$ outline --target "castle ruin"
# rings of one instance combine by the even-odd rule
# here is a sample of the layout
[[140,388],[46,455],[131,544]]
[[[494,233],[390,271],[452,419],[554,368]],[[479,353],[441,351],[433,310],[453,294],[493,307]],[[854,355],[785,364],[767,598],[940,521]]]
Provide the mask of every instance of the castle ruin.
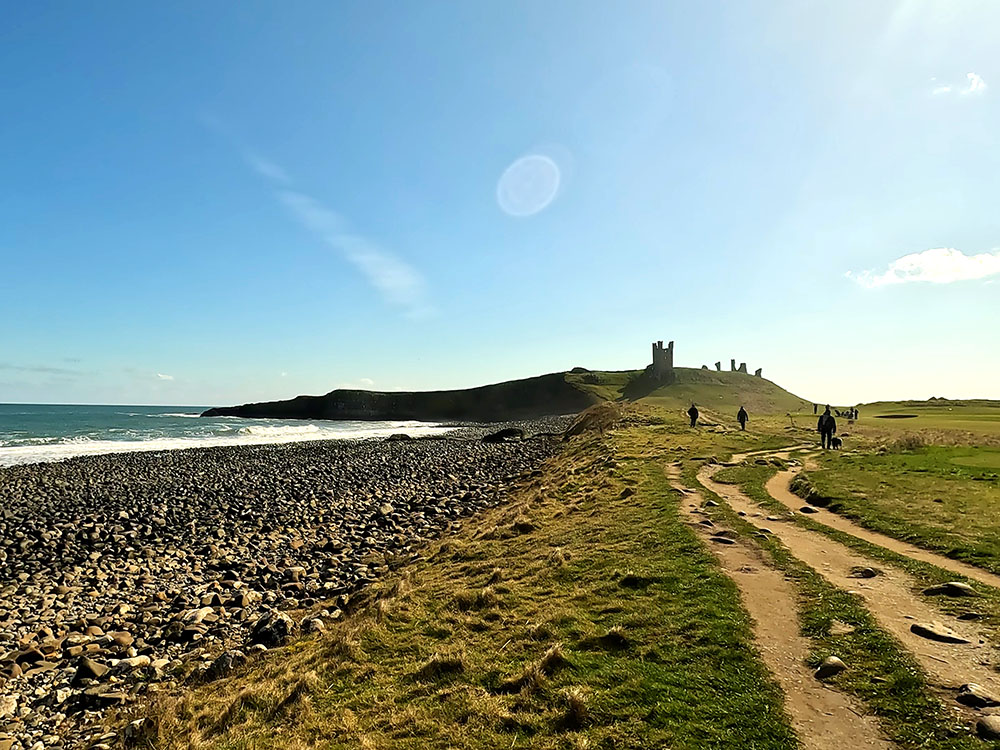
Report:
[[[674,342],[670,341],[665,348],[662,341],[652,342],[652,365],[648,368],[653,378],[658,381],[672,381],[674,377]],[[741,362],[737,368],[736,358],[731,358],[730,371],[749,375],[746,362]],[[717,361],[714,366],[716,371],[722,372],[722,361]],[[757,368],[754,372],[754,376],[762,378],[762,368]],[[710,368],[704,364],[701,369],[706,370]]]
[[652,344],[652,374],[653,378],[660,381],[673,379],[673,354],[674,342],[670,341],[665,349],[662,341],[657,341]]

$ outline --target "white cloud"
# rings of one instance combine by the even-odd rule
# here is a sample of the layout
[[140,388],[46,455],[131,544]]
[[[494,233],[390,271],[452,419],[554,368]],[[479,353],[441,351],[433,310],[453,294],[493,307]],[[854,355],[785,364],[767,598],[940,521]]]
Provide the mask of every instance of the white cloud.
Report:
[[962,90],[962,94],[968,94],[981,93],[986,90],[987,86],[982,77],[973,72],[968,72],[967,77],[969,83],[967,88]]
[[930,90],[932,95],[937,96],[953,94],[965,95],[976,94],[982,94],[987,89],[987,85],[984,79],[978,73],[970,72],[966,74],[967,85],[963,86],[953,83],[944,83],[938,84],[937,79],[933,77],[929,80],[936,85]]
[[311,197],[291,190],[280,190],[277,196],[300,223],[341,254],[358,269],[388,302],[404,308],[411,317],[421,317],[432,311],[426,300],[425,284],[421,275],[406,262],[385,251],[369,240],[351,232],[347,222],[339,215]]
[[168,374],[158,373],[157,372],[156,377],[161,380],[171,381],[174,380],[174,376]]
[[[403,308],[409,317],[424,317],[434,311],[427,301],[424,279],[421,274],[407,263],[366,238],[353,232],[345,219],[313,198],[290,188],[292,181],[287,172],[279,165],[249,149],[241,148],[242,154],[248,166],[271,183],[276,189],[276,196],[299,222],[354,265],[387,302]],[[211,129],[228,134],[222,125],[213,119],[206,122]]]
[[270,180],[284,184],[290,184],[291,180],[287,173],[282,167],[267,159],[251,152],[246,152],[244,157],[250,167],[260,175]]
[[1000,250],[970,256],[954,248],[935,248],[903,256],[891,262],[885,272],[879,273],[869,270],[856,273],[848,272],[847,276],[866,288],[872,288],[914,282],[924,282],[942,284],[971,280],[982,279],[1000,274]]

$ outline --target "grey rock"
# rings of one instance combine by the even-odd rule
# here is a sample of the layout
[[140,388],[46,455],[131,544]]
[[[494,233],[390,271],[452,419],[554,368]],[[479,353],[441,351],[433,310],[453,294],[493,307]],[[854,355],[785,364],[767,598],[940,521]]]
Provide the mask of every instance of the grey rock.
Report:
[[961,636],[946,626],[940,623],[932,622],[934,623],[915,623],[911,625],[910,629],[913,633],[925,638],[939,642],[953,644],[967,644],[972,642]]
[[924,590],[923,594],[932,596],[937,595],[941,595],[955,597],[974,597],[979,595],[970,585],[960,582],[947,582],[942,584],[930,587]]
[[962,685],[956,697],[956,701],[961,704],[975,708],[984,708],[1000,706],[1000,701],[990,694],[980,685],[973,683]]
[[996,715],[989,715],[978,718],[976,725],[976,733],[979,738],[986,740],[1000,740],[1000,716]]
[[831,655],[824,660],[814,673],[814,677],[820,680],[824,680],[836,675],[847,669],[846,665],[840,658]]
[[269,649],[285,645],[297,628],[290,616],[278,611],[271,611],[261,616],[252,628],[247,643],[252,644],[260,644]]

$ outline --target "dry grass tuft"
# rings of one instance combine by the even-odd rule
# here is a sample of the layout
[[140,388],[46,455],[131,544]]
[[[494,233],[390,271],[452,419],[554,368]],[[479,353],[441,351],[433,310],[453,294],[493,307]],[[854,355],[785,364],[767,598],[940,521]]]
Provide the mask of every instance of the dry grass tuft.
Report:
[[533,640],[539,641],[543,640],[547,640],[553,637],[554,633],[552,626],[546,622],[537,623],[530,628],[527,635]]
[[361,661],[363,656],[360,645],[348,632],[338,632],[322,639],[322,655],[325,659],[355,662]]
[[560,696],[564,711],[560,720],[561,727],[569,729],[576,729],[584,726],[589,722],[590,716],[587,694],[583,688],[574,686],[563,690]]
[[540,691],[545,686],[545,676],[537,665],[533,664],[527,666],[519,676],[510,678],[500,683],[496,692],[508,694],[523,692],[532,693]]
[[564,567],[572,557],[571,553],[565,550],[561,547],[557,547],[551,551],[547,558],[552,563],[557,567]]
[[542,656],[537,665],[539,670],[546,675],[551,675],[561,669],[571,666],[571,663],[564,652],[561,644],[557,643],[551,646]]
[[520,516],[513,521],[511,528],[517,534],[526,534],[536,530],[538,528],[536,524],[526,517]]
[[498,599],[493,588],[489,586],[482,589],[462,591],[458,592],[454,597],[455,604],[460,611],[476,611],[493,607],[498,604]]
[[545,678],[570,665],[569,661],[564,654],[561,644],[553,644],[543,655],[539,660],[526,666],[520,675],[506,679],[498,685],[497,692],[509,694],[514,693],[532,693],[541,690],[545,684]]
[[320,689],[320,680],[315,671],[309,670],[293,682],[287,694],[277,704],[271,714],[275,717],[279,716],[286,720],[291,718],[304,719],[311,711],[311,696]]
[[381,599],[376,603],[375,610],[375,618],[377,622],[383,622],[392,612],[394,608],[392,602],[387,599]]
[[606,633],[600,636],[587,639],[585,645],[601,648],[606,650],[621,651],[631,648],[632,644],[625,631],[621,626],[614,626]]
[[914,433],[910,433],[902,436],[896,439],[889,445],[892,452],[903,452],[917,450],[926,446],[927,444],[923,435]]
[[415,676],[418,680],[429,681],[435,680],[445,676],[460,674],[465,670],[464,656],[460,653],[434,653],[417,671]]

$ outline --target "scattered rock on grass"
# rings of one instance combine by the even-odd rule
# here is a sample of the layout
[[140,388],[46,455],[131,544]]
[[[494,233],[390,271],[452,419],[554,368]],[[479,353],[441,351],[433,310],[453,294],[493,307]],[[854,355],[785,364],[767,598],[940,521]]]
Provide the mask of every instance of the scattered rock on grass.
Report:
[[984,708],[1000,706],[1000,702],[995,697],[991,695],[980,685],[973,683],[962,685],[956,697],[956,701],[961,704],[975,708]]
[[979,595],[970,585],[960,582],[947,582],[927,588],[923,592],[924,595],[940,595],[956,597],[974,597]]
[[913,633],[925,638],[939,642],[954,644],[967,644],[971,642],[941,623],[934,622],[932,623],[915,623],[911,625],[910,629]]
[[836,675],[847,669],[846,664],[839,658],[835,656],[828,656],[821,664],[814,674],[815,679],[823,680]]
[[270,649],[278,647],[286,643],[296,628],[295,624],[292,618],[282,612],[272,611],[261,616],[254,625],[248,639],[249,644],[260,644]]
[[876,577],[880,573],[877,569],[869,567],[854,567],[852,569],[850,577],[867,579]]

